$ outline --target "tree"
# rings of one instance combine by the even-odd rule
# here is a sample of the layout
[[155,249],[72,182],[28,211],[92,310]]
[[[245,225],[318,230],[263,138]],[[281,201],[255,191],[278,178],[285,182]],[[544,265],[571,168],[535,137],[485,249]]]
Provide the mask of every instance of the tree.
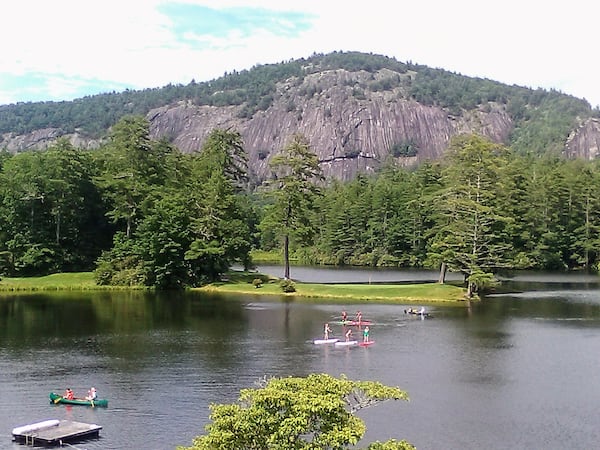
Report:
[[251,223],[251,212],[245,205],[240,193],[247,180],[247,158],[243,148],[241,134],[235,131],[215,129],[209,135],[199,155],[194,157],[192,175],[188,188],[191,201],[190,212],[191,217],[190,226],[192,242],[185,254],[186,260],[193,265],[201,280],[212,281],[227,270],[236,261],[241,261],[245,267],[249,266],[252,236]]
[[507,160],[507,149],[480,136],[470,135],[456,137],[451,143],[445,166],[442,173],[445,186],[438,203],[440,218],[438,232],[431,244],[429,258],[441,262],[443,268],[446,263],[448,268],[463,273],[467,284],[467,295],[470,296],[491,280],[485,274],[491,270],[502,266],[504,254],[508,246],[500,238],[504,217],[500,216],[494,202],[497,192],[500,188],[500,173]]
[[289,247],[291,238],[295,239],[304,244],[309,244],[315,234],[315,226],[311,214],[314,209],[316,197],[320,194],[320,190],[316,183],[323,179],[317,156],[311,151],[307,139],[300,134],[292,135],[291,140],[281,153],[273,157],[270,163],[275,178],[269,183],[271,188],[270,193],[274,200],[273,204],[269,205],[261,225],[263,229],[271,229],[283,242],[283,248],[285,269],[284,278],[289,280],[290,276]]
[[89,270],[100,252],[109,241],[98,192],[92,181],[93,166],[89,154],[76,149],[67,141],[61,138],[45,152],[25,152],[5,160],[0,175],[0,217],[0,250],[8,252],[10,264],[2,268],[8,273],[27,275],[38,275],[61,271]]
[[[237,403],[211,405],[211,422],[206,428],[207,434],[196,438],[189,450],[255,450],[266,449],[277,450],[340,449],[353,447],[363,437],[366,428],[362,420],[354,415],[357,410],[388,400],[408,400],[407,394],[398,388],[386,386],[377,382],[352,381],[342,376],[338,379],[325,374],[312,374],[306,377],[271,378],[262,382],[259,388],[242,390]],[[404,450],[415,449],[405,441],[389,441],[385,443],[373,443],[372,449]]]
[[[96,180],[113,209],[106,214],[116,223],[125,221],[125,235],[130,238],[138,221],[142,202],[147,198],[151,186],[162,183],[161,170],[163,166],[162,155],[163,146],[154,146],[149,136],[149,122],[142,116],[126,116],[113,127],[110,137],[110,143],[98,159],[102,167],[102,173]],[[154,152],[158,148],[161,153]]]

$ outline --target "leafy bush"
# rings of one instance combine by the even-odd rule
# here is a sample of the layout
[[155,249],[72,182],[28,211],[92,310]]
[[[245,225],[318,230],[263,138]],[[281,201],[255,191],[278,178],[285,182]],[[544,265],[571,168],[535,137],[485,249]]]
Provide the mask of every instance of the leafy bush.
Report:
[[280,282],[280,286],[283,292],[287,293],[291,293],[296,292],[296,290],[295,283],[291,280],[283,280]]

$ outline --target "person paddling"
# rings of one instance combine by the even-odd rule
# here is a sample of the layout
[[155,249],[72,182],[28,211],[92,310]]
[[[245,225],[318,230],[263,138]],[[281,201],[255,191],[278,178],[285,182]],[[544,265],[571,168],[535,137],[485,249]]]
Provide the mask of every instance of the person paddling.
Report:
[[352,337],[352,330],[350,329],[348,329],[345,335],[346,342],[349,342],[351,337]]
[[88,391],[88,395],[84,398],[87,400],[96,400],[97,398],[97,392],[95,388],[93,387]]
[[356,321],[358,325],[360,325],[362,321],[362,313],[361,311],[357,311],[356,316]]
[[324,328],[324,340],[328,340],[329,338],[329,333],[331,333],[331,330],[328,323],[325,323]]

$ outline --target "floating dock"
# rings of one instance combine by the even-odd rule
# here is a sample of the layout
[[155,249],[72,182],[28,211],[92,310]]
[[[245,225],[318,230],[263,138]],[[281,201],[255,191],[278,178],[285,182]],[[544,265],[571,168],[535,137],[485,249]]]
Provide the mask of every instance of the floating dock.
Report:
[[99,425],[63,420],[48,420],[18,427],[12,430],[13,439],[18,442],[28,445],[62,445],[67,442],[95,437],[99,437],[99,431],[103,428]]

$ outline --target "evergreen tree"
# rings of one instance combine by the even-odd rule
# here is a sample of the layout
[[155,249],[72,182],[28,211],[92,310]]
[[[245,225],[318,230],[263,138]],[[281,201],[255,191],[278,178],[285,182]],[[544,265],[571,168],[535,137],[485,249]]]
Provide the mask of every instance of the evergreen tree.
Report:
[[490,272],[495,269],[504,265],[504,256],[508,245],[500,239],[498,232],[503,227],[504,217],[499,216],[494,200],[499,186],[499,170],[507,162],[507,149],[478,136],[470,135],[457,137],[451,142],[442,174],[445,188],[441,194],[437,205],[440,215],[438,231],[431,244],[429,257],[447,266],[451,270],[463,273],[467,284],[467,291],[470,296],[490,281]]
[[267,207],[265,216],[260,226],[264,229],[269,229],[277,236],[282,239],[285,269],[284,276],[286,280],[290,280],[290,263],[289,250],[291,238],[304,245],[310,244],[315,232],[315,223],[312,214],[314,210],[316,197],[320,194],[320,189],[316,183],[323,179],[316,154],[311,151],[307,140],[304,136],[296,134],[278,155],[271,160],[270,165],[273,171],[274,177],[269,183],[271,188],[270,193],[274,201],[271,205]]

